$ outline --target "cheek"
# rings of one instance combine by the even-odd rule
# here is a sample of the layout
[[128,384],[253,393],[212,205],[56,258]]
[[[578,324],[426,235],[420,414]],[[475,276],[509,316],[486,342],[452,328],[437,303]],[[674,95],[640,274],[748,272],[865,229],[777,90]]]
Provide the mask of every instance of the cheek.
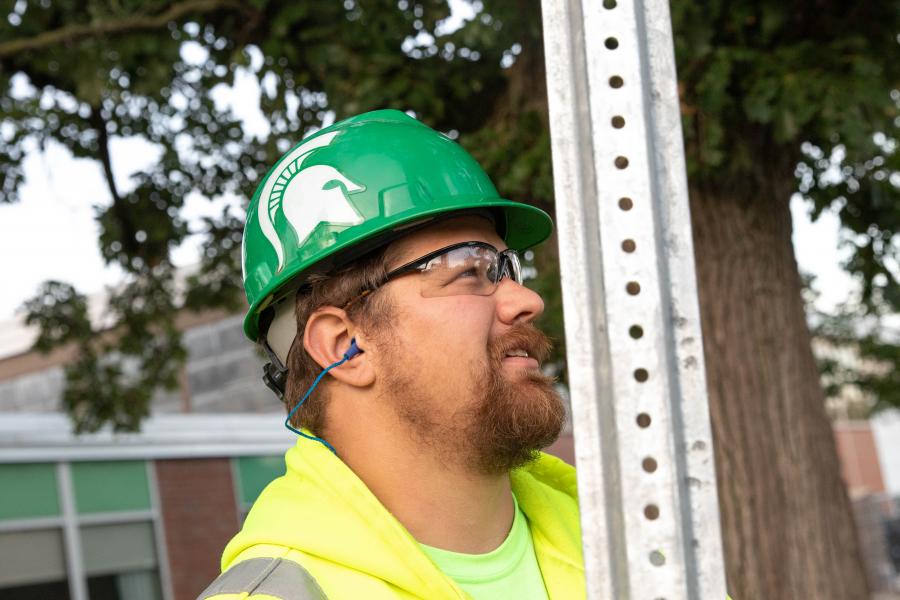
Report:
[[405,311],[403,326],[403,336],[415,354],[436,367],[442,367],[447,370],[446,377],[450,377],[474,361],[483,360],[489,339],[493,319],[492,300],[486,297],[455,296],[451,297],[423,299],[414,310]]

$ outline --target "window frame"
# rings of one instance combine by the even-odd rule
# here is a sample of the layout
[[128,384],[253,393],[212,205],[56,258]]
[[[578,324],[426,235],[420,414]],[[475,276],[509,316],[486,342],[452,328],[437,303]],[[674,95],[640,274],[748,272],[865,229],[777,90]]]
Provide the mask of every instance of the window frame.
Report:
[[75,462],[120,462],[107,459],[78,461],[48,461],[55,466],[56,489],[58,496],[59,514],[55,516],[29,517],[0,520],[0,533],[56,529],[61,530],[67,582],[71,600],[85,600],[89,599],[81,532],[81,527],[87,526],[150,522],[154,535],[154,548],[162,600],[173,600],[171,575],[168,563],[155,463],[154,459],[142,459],[149,495],[149,509],[141,510],[99,512],[79,514],[76,505],[75,489],[71,465]]

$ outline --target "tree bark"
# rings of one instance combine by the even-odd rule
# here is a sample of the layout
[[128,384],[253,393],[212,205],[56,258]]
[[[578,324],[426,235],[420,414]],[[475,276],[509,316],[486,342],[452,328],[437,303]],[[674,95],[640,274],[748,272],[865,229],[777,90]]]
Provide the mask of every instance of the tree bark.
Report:
[[[801,298],[801,282],[792,247],[789,204],[790,186],[773,186],[762,196],[749,197],[745,190],[720,193],[691,186],[692,220],[712,424],[714,436],[721,519],[729,592],[736,600],[804,598],[847,600],[869,598],[850,502],[841,478],[835,441],[825,412],[824,397],[812,351]],[[772,174],[772,181],[794,181],[790,174]]]

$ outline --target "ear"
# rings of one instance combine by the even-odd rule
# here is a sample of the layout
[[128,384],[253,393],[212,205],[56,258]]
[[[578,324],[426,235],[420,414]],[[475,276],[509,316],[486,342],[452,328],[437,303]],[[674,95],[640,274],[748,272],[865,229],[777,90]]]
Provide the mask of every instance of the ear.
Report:
[[[307,321],[303,338],[303,344],[306,351],[323,369],[341,360],[349,348],[354,335],[358,336],[359,332],[343,310],[332,306],[324,306],[313,312]],[[340,366],[331,370],[329,374],[343,383],[356,387],[366,387],[374,382],[375,376],[371,361],[366,353],[362,352]],[[357,336],[357,346],[364,350],[367,346],[364,340]]]

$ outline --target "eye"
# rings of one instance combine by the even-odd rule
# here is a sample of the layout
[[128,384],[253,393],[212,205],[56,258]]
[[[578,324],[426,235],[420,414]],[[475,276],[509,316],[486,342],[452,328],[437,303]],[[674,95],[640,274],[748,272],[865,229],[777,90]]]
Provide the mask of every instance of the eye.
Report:
[[485,275],[484,270],[480,265],[474,264],[462,266],[454,272],[452,276],[445,285],[450,286],[465,286],[466,289],[472,289],[477,288],[483,285]]
[[502,273],[498,276],[497,270],[499,265],[492,263],[487,269],[485,274],[487,279],[492,282],[497,282],[504,274]]

